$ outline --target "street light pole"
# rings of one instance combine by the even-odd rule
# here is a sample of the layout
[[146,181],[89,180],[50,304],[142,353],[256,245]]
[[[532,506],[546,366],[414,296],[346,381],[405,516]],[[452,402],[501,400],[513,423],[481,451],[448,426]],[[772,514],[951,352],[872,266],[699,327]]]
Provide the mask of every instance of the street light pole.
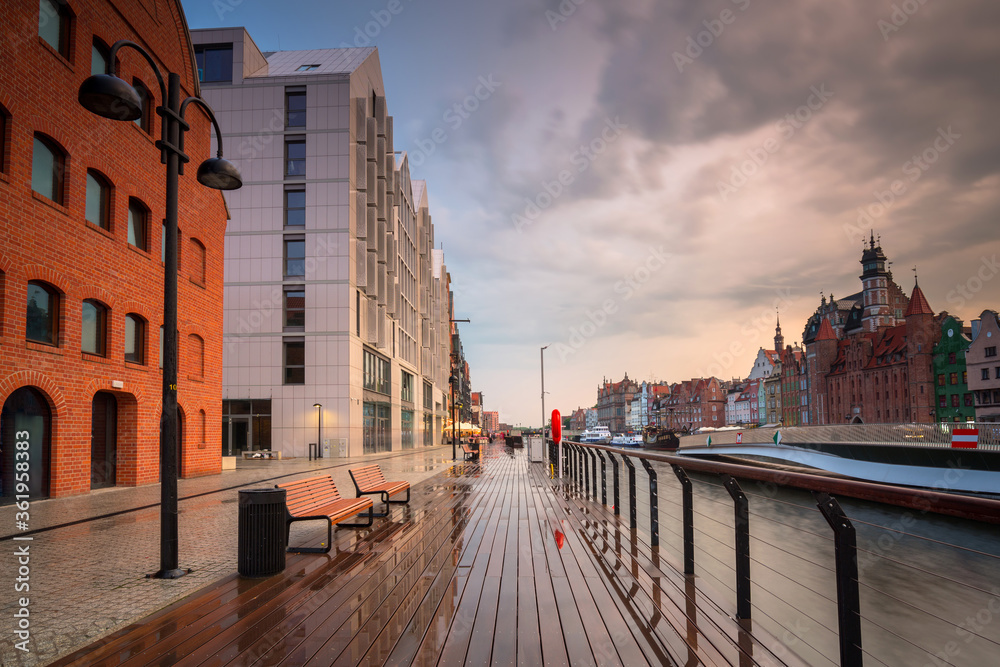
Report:
[[540,348],[540,352],[541,388],[541,403],[542,411],[541,434],[543,442],[543,449],[545,453],[545,459],[549,460],[547,443],[545,437],[545,418],[546,416],[545,407],[544,373],[544,351],[549,346],[547,345]]
[[318,414],[318,424],[317,447],[317,458],[322,458],[322,438],[321,440],[322,432],[322,405],[316,402],[313,407],[317,408]]
[[111,47],[107,66],[108,74],[91,75],[81,85],[78,95],[79,103],[89,111],[106,118],[123,121],[132,121],[141,117],[144,112],[141,99],[134,87],[116,76],[116,55],[121,47],[133,48],[148,62],[158,81],[163,104],[155,109],[161,117],[161,139],[156,143],[161,153],[161,162],[167,165],[165,194],[164,309],[164,350],[160,436],[161,482],[160,570],[153,577],[173,580],[187,573],[178,567],[178,517],[177,478],[178,474],[177,391],[178,360],[177,333],[177,246],[179,174],[183,173],[183,164],[190,161],[183,148],[184,134],[190,127],[183,117],[187,106],[193,102],[202,108],[213,123],[218,141],[218,157],[205,160],[198,168],[197,179],[204,186],[220,190],[232,190],[242,187],[242,179],[236,167],[222,157],[222,133],[209,105],[199,97],[180,98],[180,75],[169,71],[166,86],[161,72],[147,51],[137,44],[127,40],[119,40]]

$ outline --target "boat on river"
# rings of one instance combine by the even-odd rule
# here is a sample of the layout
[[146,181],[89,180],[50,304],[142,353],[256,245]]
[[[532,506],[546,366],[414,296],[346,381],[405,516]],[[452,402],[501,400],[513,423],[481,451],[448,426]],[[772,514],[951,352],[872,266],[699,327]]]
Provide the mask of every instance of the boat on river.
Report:
[[587,429],[580,436],[580,442],[590,444],[607,444],[611,442],[612,436],[608,426],[604,425],[598,425]]

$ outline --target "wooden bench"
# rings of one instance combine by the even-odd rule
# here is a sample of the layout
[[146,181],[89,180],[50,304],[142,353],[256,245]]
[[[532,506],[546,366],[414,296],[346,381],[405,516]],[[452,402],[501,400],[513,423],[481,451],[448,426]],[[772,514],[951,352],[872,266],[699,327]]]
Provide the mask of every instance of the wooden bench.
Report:
[[479,452],[477,449],[473,449],[469,444],[463,443],[462,445],[462,449],[464,453],[466,461],[473,460],[477,460],[479,456]]
[[[274,485],[286,491],[286,551],[292,553],[328,553],[332,546],[333,523],[345,527],[364,527],[371,526],[373,522],[373,501],[369,498],[359,498],[353,499],[341,497],[331,477],[327,475]],[[323,520],[327,522],[328,534],[326,547],[299,547],[293,548],[289,546],[290,526],[293,521]],[[366,511],[362,517],[367,519],[367,523],[338,523],[343,520]]]
[[[386,504],[385,512],[374,515],[379,517],[388,516],[388,503],[408,503],[410,499],[410,482],[402,481],[387,482],[378,464],[372,464],[348,470],[356,489],[356,496],[380,494],[382,502]],[[398,494],[405,491],[407,496],[402,500],[390,500],[390,496]]]

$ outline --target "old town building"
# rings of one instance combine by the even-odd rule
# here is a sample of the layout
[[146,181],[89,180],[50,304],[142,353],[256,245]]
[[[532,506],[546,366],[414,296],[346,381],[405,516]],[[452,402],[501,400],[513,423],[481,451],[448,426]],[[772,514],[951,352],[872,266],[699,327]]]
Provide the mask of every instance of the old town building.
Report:
[[[122,38],[143,45],[161,71],[179,74],[182,98],[200,94],[197,67],[182,8],[178,0],[162,0],[153,14],[140,3],[114,3],[103,0],[11,0],[0,11],[2,66],[0,73],[0,445],[0,503],[12,500],[15,439],[28,442],[31,497],[81,494],[100,487],[151,484],[159,479],[161,398],[163,389],[161,334],[164,308],[163,221],[166,215],[166,179],[158,147],[162,120],[154,111],[164,100],[153,69],[139,53],[128,47],[117,52],[117,75],[142,92],[145,113],[134,123],[106,119],[82,109],[76,95],[90,73],[106,73],[110,46]],[[196,182],[197,165],[210,156],[211,121],[197,105],[188,106],[185,151],[193,161],[179,178],[178,374],[179,474],[188,477],[220,472],[223,247],[227,216],[222,194]]]

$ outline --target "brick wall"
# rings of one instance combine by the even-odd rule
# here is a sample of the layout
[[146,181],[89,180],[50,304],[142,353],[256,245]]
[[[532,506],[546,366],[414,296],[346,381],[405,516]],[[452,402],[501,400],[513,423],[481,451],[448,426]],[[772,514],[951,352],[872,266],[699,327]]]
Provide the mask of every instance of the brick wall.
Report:
[[[159,422],[163,376],[158,367],[159,330],[163,317],[163,268],[160,251],[165,204],[165,171],[154,143],[160,133],[160,118],[155,116],[151,135],[132,123],[101,119],[80,107],[76,93],[90,71],[94,35],[109,46],[119,39],[135,40],[152,53],[161,70],[180,73],[183,98],[196,92],[189,46],[176,0],[161,2],[151,14],[142,3],[111,3],[99,0],[70,0],[71,20],[69,58],[63,57],[38,37],[39,3],[35,0],[14,0],[0,6],[0,27],[5,38],[0,45],[0,102],[7,117],[3,167],[0,177],[0,405],[19,387],[34,386],[45,395],[52,413],[50,494],[57,497],[90,491],[91,403],[97,390],[115,393],[118,403],[117,484],[134,486],[159,480]],[[180,179],[179,365],[178,400],[184,417],[181,475],[194,476],[220,472],[223,242],[227,215],[222,195],[195,182],[196,166],[210,154],[210,121],[198,107],[190,105],[186,116],[192,127],[184,142],[191,162]],[[43,280],[60,294],[58,347],[29,342],[25,338],[27,285],[30,280]],[[63,205],[33,192],[31,184],[34,133],[41,132],[65,150]],[[96,299],[108,308],[106,354],[98,357],[81,352],[81,308],[84,299]],[[96,169],[112,183],[110,232],[85,221],[87,168]],[[147,320],[144,365],[124,362],[125,315],[132,312]],[[156,76],[138,53],[125,48],[118,52],[119,76],[128,81],[139,78],[161,102]],[[128,198],[137,197],[150,210],[147,253],[127,243]],[[202,277],[192,238],[205,248],[204,281]],[[193,335],[203,340],[203,362],[197,356]]]

